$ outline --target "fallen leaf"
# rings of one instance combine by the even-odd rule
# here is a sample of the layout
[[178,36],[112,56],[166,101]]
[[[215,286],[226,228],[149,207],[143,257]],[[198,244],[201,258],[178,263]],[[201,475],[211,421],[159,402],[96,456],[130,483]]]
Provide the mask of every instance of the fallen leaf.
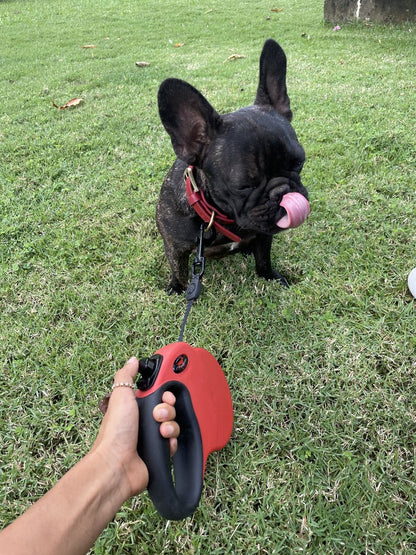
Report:
[[55,108],[62,110],[72,107],[74,107],[81,103],[84,100],[81,98],[74,98],[67,102],[65,105],[59,106],[52,100],[52,103]]
[[96,47],[98,46],[94,45],[90,44],[92,45],[86,45],[82,46],[83,49],[98,48]]
[[137,65],[135,66],[142,67],[146,67],[150,65],[148,62],[143,61],[139,61],[135,63]]
[[99,408],[103,415],[104,414],[105,414],[108,408],[109,401],[111,396],[111,393],[108,393],[101,399],[98,405]]
[[174,44],[174,46],[175,48],[179,48],[183,46],[184,46],[185,43],[178,43]]
[[238,59],[245,58],[245,56],[243,55],[234,54],[225,59],[223,63],[225,63],[229,61]]
[[270,11],[278,13],[283,11],[283,9],[280,9],[274,8],[270,10]]

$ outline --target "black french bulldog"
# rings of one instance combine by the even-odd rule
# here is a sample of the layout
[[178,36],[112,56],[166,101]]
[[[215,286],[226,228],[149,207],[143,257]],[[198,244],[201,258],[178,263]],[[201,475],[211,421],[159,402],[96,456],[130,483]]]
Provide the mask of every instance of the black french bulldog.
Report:
[[160,86],[158,100],[161,120],[171,139],[177,158],[166,177],[161,189],[156,212],[157,226],[163,238],[165,251],[172,273],[168,291],[180,293],[187,287],[189,255],[194,248],[202,220],[188,202],[184,181],[184,171],[190,165],[194,166],[193,175],[198,188],[203,192],[208,203],[232,221],[225,226],[238,237],[234,241],[213,230],[206,242],[205,256],[220,256],[237,252],[252,252],[255,258],[256,271],[259,276],[287,285],[286,279],[271,268],[270,252],[273,236],[281,230],[276,224],[285,212],[280,205],[283,195],[289,192],[297,192],[308,198],[307,190],[301,183],[300,174],[306,156],[290,123],[292,116],[286,85],[286,57],[282,48],[273,39],[265,41],[260,60],[260,75],[255,104],[228,114],[219,115],[199,91],[186,82],[176,79],[167,79]]

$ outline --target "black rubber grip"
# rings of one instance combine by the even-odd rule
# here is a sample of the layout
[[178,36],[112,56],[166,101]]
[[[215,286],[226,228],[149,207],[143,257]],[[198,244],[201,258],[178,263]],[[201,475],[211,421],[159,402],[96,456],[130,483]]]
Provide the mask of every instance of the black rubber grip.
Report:
[[[139,431],[138,452],[146,464],[149,472],[149,482],[148,489],[150,497],[159,513],[168,520],[179,520],[191,515],[197,507],[202,493],[203,477],[203,451],[201,434],[188,389],[181,382],[172,381],[164,384],[152,394],[137,399],[139,410]],[[178,449],[173,459],[169,457],[169,441],[161,437],[159,429],[160,423],[155,421],[152,414],[155,406],[161,402],[162,395],[167,390],[171,391],[176,397],[176,420],[180,427],[180,435],[178,439]]]

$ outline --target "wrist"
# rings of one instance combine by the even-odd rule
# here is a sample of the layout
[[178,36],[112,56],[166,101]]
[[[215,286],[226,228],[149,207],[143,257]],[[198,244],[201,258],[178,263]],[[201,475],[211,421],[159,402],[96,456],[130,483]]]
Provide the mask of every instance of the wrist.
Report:
[[101,473],[109,488],[109,495],[115,495],[119,498],[120,505],[129,498],[140,493],[146,489],[148,482],[148,471],[145,464],[136,452],[127,456],[118,453],[116,448],[112,446],[108,450],[104,445],[99,445],[90,452],[87,457],[91,458],[92,463],[97,472]]

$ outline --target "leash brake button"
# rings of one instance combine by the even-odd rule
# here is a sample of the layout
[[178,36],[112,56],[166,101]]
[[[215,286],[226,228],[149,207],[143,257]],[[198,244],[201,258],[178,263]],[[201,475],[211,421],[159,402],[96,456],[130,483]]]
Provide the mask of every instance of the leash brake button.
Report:
[[156,354],[148,358],[139,360],[139,373],[141,376],[137,382],[137,388],[143,391],[150,389],[154,383],[161,367],[163,358],[161,355]]

